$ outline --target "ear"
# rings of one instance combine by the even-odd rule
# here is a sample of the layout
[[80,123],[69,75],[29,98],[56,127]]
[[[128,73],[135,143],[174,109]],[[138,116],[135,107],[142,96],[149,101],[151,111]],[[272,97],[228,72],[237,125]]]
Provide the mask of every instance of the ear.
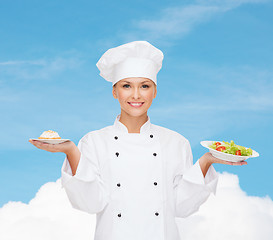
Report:
[[155,84],[154,91],[154,99],[156,97],[157,93],[157,86]]
[[114,86],[113,85],[112,92],[113,96],[116,100],[117,98],[116,91],[116,87]]

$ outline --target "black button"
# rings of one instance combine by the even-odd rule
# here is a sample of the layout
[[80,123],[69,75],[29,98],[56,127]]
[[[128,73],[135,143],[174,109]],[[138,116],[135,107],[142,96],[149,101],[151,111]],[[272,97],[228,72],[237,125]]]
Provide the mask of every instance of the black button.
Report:
[[153,135],[151,133],[150,138],[153,138]]
[[119,183],[116,185],[119,187],[122,185]]
[[154,214],[157,216],[160,214],[157,212]]
[[118,217],[121,217],[121,214],[119,212]]
[[117,141],[118,137],[117,136],[114,137]]
[[116,154],[117,158],[119,155],[119,153],[117,151]]
[[157,182],[154,182],[155,187],[157,184]]
[[153,156],[157,156],[157,154],[155,153],[153,153]]

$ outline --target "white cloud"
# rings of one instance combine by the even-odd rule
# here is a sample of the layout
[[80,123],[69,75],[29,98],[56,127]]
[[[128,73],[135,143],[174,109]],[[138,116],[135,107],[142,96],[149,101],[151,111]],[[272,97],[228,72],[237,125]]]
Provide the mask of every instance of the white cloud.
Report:
[[[207,64],[176,62],[170,66],[170,72],[175,72],[175,76],[166,79],[162,79],[162,88],[165,98],[161,99],[160,90],[150,110],[153,119],[167,123],[170,127],[177,126],[181,129],[175,129],[179,132],[183,132],[183,135],[189,137],[191,142],[192,146],[196,146],[202,140],[206,140],[213,139],[215,135],[219,135],[229,129],[234,129],[235,126],[243,128],[250,124],[254,125],[253,116],[257,120],[262,118],[269,123],[269,119],[265,117],[273,111],[273,84],[272,79],[273,71],[257,67],[239,66],[232,67],[228,66],[221,67],[211,66]],[[180,75],[185,79],[181,83]],[[159,104],[156,100],[160,100]]]
[[183,37],[187,34],[198,24],[200,24],[209,20],[213,17],[219,14],[229,11],[247,3],[264,3],[269,1],[267,0],[199,0],[195,1],[191,1],[194,3],[175,7],[170,7],[162,10],[158,17],[153,19],[149,18],[138,20],[132,21],[133,28],[134,30],[121,34],[123,38],[126,42],[131,41],[137,39],[149,39],[149,41],[159,40],[165,44],[169,44],[170,40]]
[[[182,93],[175,96],[175,100],[176,104],[172,104],[169,111],[178,111],[182,110],[193,111],[213,110],[220,111],[251,111],[272,110],[273,106],[273,98],[272,94],[273,90],[273,83],[272,81],[273,71],[266,69],[250,66],[212,66],[204,63],[200,64],[196,63],[193,64],[181,62],[177,62],[170,66],[176,73],[175,79],[167,83],[176,86],[176,91]],[[182,76],[190,87],[185,90],[183,84],[177,76]],[[222,104],[214,104],[218,102]]]
[[46,61],[44,60],[37,60],[33,61],[12,61],[0,62],[0,66],[16,65],[38,65],[42,66],[46,65]]
[[140,20],[137,24],[136,22],[136,27],[147,32],[151,37],[156,38],[164,37],[174,35],[184,35],[188,33],[195,25],[209,18],[214,14],[221,10],[218,6],[213,6],[189,5],[189,6],[178,7],[174,8],[168,8],[163,10],[161,18],[153,20]]
[[19,202],[9,202],[0,209],[0,240],[17,240],[19,239],[24,240],[34,239],[39,240],[75,239],[90,240],[94,234],[95,220],[95,216],[79,211],[72,209],[63,189],[61,187],[60,179],[55,182],[51,182],[42,186],[34,198],[27,204]]
[[75,56],[57,56],[53,58],[49,59],[45,58],[46,59],[26,60],[11,60],[3,62],[0,62],[0,66],[1,82],[6,84],[12,80],[16,80],[20,79],[21,80],[25,79],[26,80],[49,79],[53,76],[67,70],[78,68],[82,64],[82,60]]
[[199,212],[191,216],[187,219],[178,219],[178,224],[181,224],[181,231],[182,239],[189,240],[207,239],[210,240],[240,240],[244,239],[251,240],[268,240],[272,239],[273,233],[273,201],[268,197],[261,198],[261,197],[248,196],[240,189],[238,177],[227,173],[220,174],[219,185],[216,196],[217,197],[211,196],[207,202],[200,208]]
[[[182,219],[176,218],[183,240],[196,240],[200,239],[205,240],[239,240],[243,239],[254,240],[270,240],[273,234],[273,201],[268,197],[258,197],[248,196],[240,189],[238,177],[224,172],[220,176],[217,193],[216,197],[212,195],[205,204],[201,206],[199,212],[186,219]],[[75,239],[88,240],[93,239],[95,228],[95,215],[90,215],[83,212],[72,209],[59,180],[55,182],[51,182],[42,186],[34,198],[27,204],[19,202],[9,202],[0,209],[0,239],[5,240],[15,240],[19,239],[24,240],[34,239],[39,240]]]

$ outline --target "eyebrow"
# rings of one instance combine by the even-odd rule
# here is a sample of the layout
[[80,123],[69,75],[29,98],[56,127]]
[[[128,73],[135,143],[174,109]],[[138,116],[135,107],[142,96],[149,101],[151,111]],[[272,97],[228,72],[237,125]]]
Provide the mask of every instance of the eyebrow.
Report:
[[[144,81],[140,83],[143,83],[148,82],[149,84],[149,81],[147,80]],[[122,81],[127,83],[131,83],[133,82],[126,81]]]

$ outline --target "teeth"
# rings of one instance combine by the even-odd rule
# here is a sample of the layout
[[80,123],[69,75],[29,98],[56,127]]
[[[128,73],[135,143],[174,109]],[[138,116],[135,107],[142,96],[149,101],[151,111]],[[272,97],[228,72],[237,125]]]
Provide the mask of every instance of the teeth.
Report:
[[143,103],[130,103],[131,105],[135,106],[139,106]]

